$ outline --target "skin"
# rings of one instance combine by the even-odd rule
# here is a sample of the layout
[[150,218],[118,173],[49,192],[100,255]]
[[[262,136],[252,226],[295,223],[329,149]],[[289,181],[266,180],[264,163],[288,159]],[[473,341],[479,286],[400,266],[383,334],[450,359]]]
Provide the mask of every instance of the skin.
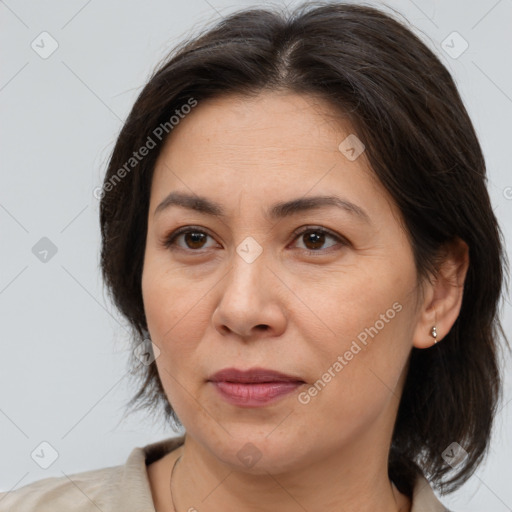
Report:
[[[375,180],[364,152],[352,162],[337,147],[353,130],[343,119],[333,119],[328,105],[318,98],[290,93],[265,92],[252,99],[230,96],[202,101],[174,128],[157,161],[151,191],[142,286],[144,304],[150,337],[161,351],[155,362],[167,396],[186,429],[186,444],[147,467],[156,510],[173,511],[168,482],[174,461],[182,454],[173,478],[173,494],[178,510],[298,511],[409,512],[411,501],[392,486],[387,473],[387,457],[411,348],[429,348],[434,342],[430,330],[435,323],[439,342],[448,332],[459,314],[468,262],[467,247],[463,242],[450,247],[437,279],[420,290],[412,250],[400,221],[400,213],[384,188]],[[227,367],[248,368],[259,366],[300,376],[307,384],[271,405],[254,409],[232,405],[223,400],[207,380],[212,373]],[[340,196],[366,210],[371,223],[336,207],[326,207],[270,222],[263,212],[278,201],[323,194]],[[307,405],[299,402],[298,396],[324,375],[364,329],[374,325],[396,302],[403,306]],[[226,209],[226,218],[220,219],[175,206],[155,214],[156,207],[172,190],[197,194],[220,203]],[[180,234],[173,250],[162,243],[168,233],[188,224],[209,234],[202,242]],[[307,235],[294,236],[294,229],[324,227],[348,241],[344,244],[328,235],[316,246]],[[250,235],[263,249],[259,257],[249,264],[235,250]],[[262,456],[253,467],[245,466],[236,454],[250,441]]]

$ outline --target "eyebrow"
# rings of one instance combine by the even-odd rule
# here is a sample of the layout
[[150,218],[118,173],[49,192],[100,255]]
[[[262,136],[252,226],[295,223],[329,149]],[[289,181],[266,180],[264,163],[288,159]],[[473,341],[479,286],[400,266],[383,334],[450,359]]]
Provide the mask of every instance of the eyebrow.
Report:
[[[337,207],[359,218],[365,222],[371,224],[370,216],[360,206],[339,197],[331,195],[324,196],[304,197],[282,202],[278,202],[271,206],[265,214],[267,218],[275,220],[291,216],[298,213],[319,209],[325,207]],[[205,197],[181,192],[171,192],[156,208],[154,214],[155,215],[172,206],[177,206],[215,217],[222,218],[226,217],[225,211],[220,204]]]

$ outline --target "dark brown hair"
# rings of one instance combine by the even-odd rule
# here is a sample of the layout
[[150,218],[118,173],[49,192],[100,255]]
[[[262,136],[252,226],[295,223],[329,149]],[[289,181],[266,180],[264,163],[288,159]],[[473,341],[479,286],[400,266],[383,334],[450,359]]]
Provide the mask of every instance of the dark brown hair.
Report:
[[[435,276],[438,250],[458,237],[468,243],[470,260],[459,317],[442,342],[427,349],[412,348],[408,371],[394,429],[389,459],[389,475],[401,492],[410,495],[416,472],[423,472],[442,493],[454,491],[472,475],[488,450],[493,422],[502,393],[499,360],[499,335],[508,343],[498,317],[498,305],[508,265],[503,252],[502,234],[495,218],[486,187],[486,167],[477,136],[453,80],[444,65],[410,29],[390,15],[371,7],[325,2],[307,2],[290,13],[276,8],[243,10],[226,17],[195,38],[183,41],[158,67],[138,97],[120,133],[112,153],[104,181],[100,207],[102,273],[113,300],[132,328],[134,347],[148,336],[140,286],[146,237],[150,188],[155,162],[166,139],[162,134],[173,133],[169,118],[184,105],[227,94],[256,95],[265,91],[282,90],[321,97],[333,107],[334,115],[345,116],[366,147],[366,155],[375,174],[399,207],[412,246],[419,277]],[[164,418],[182,426],[165,395],[155,364],[145,366],[132,356],[133,373],[140,381],[140,388],[129,404],[137,409],[163,407]],[[444,460],[441,453],[454,441],[466,450],[469,456],[453,469]],[[134,152],[151,141],[153,146],[144,158],[130,160]]]

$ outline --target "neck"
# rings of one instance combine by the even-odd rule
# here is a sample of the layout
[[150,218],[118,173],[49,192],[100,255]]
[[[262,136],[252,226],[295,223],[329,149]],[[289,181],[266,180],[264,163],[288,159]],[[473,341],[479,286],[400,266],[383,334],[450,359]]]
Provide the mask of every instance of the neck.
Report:
[[[220,461],[187,434],[180,453],[173,457],[172,463],[181,455],[172,480],[173,498],[177,511],[200,510],[205,512],[223,510],[242,510],[250,512],[272,512],[277,509],[283,512],[295,512],[301,509],[309,511],[336,512],[410,512],[410,501],[391,484],[387,472],[387,453],[380,457],[365,457],[369,451],[363,444],[353,443],[347,448],[327,454],[323,454],[292,470],[279,472],[265,470],[259,474],[250,473],[236,469]],[[167,492],[169,493],[169,483],[170,467],[167,463]],[[164,510],[173,510],[169,495],[169,506]]]

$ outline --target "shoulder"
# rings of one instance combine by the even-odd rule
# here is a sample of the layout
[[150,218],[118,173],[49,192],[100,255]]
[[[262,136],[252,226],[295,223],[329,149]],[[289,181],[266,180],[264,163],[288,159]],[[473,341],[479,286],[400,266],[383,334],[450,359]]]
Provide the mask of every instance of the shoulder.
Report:
[[115,497],[118,491],[119,478],[122,471],[122,465],[105,468],[67,475],[60,477],[49,477],[36,481],[14,490],[0,493],[0,512],[55,512],[72,510],[78,512],[85,512],[102,510],[104,512],[113,511],[115,506]]
[[155,512],[147,470],[147,465],[183,444],[184,436],[169,438],[141,447],[134,447],[124,465],[107,467],[60,476],[41,479],[14,490],[0,493],[0,512],[82,512],[119,512]]

